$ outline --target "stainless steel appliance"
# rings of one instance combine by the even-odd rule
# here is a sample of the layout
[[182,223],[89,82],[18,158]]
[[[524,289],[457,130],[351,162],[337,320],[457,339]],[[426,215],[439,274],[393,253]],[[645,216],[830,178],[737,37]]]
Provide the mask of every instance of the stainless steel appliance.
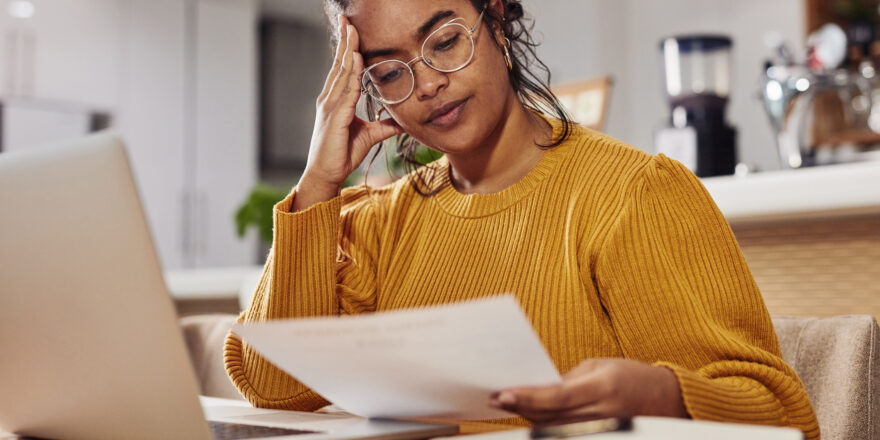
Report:
[[[792,52],[784,42],[776,39],[770,46],[774,51],[773,57],[766,62],[761,78],[759,94],[774,131],[781,167],[785,169],[793,169],[809,166],[856,160],[870,157],[863,153],[854,153],[841,157],[848,150],[839,145],[827,148],[821,144],[823,140],[812,138],[811,130],[820,119],[828,114],[814,112],[818,96],[832,97],[835,103],[834,107],[841,115],[843,126],[837,134],[837,143],[852,143],[858,140],[863,142],[880,139],[880,108],[877,104],[880,93],[876,68],[871,62],[865,62],[857,69],[847,69],[839,67],[846,57],[847,39],[844,31],[837,25],[827,24],[812,34],[807,41],[808,55],[804,62],[796,62]],[[826,157],[830,151],[837,151],[836,158]]]

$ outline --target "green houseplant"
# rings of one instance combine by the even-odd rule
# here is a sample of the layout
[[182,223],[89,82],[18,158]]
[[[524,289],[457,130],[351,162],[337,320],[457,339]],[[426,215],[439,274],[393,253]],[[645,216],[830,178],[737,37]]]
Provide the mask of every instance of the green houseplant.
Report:
[[[263,243],[271,245],[273,236],[273,219],[272,210],[273,206],[286,197],[290,190],[289,188],[280,188],[260,181],[251,191],[245,200],[236,211],[234,219],[238,237],[243,239],[249,228],[256,228]],[[388,171],[393,178],[402,175],[405,169],[402,160],[394,153],[395,149],[393,140],[383,149]],[[416,151],[416,159],[423,164],[428,164],[442,157],[442,154],[421,145]],[[364,172],[359,169],[345,180],[344,187],[353,186],[364,182]],[[376,160],[382,159],[378,156]]]

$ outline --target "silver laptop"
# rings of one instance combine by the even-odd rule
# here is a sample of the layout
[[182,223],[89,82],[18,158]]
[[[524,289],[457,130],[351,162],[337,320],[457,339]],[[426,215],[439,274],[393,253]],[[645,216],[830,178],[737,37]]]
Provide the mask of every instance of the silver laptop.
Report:
[[195,439],[288,436],[298,439],[410,439],[455,434],[458,428],[453,425],[363,419],[338,415],[255,409],[244,403],[203,398],[200,406],[197,384],[156,255],[123,144],[117,135],[105,132],[66,144],[0,154],[0,375],[0,432],[47,438],[82,439]]

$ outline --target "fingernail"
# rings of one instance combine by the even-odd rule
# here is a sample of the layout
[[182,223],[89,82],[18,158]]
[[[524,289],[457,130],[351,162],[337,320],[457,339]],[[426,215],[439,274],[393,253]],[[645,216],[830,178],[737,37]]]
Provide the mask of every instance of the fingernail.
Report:
[[516,405],[516,397],[512,392],[504,391],[499,394],[498,399],[499,402],[504,405]]

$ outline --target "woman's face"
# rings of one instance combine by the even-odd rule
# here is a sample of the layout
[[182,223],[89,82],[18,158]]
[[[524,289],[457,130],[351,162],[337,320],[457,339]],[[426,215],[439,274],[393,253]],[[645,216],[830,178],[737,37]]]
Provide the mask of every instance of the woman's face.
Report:
[[[413,93],[402,103],[386,105],[387,112],[416,140],[447,154],[464,153],[472,150],[488,138],[508,114],[516,100],[509,81],[507,68],[501,50],[495,42],[496,34],[484,22],[479,24],[474,39],[474,56],[467,66],[457,72],[445,73],[433,70],[420,60],[411,65],[416,77]],[[428,34],[453,19],[460,17],[465,27],[470,28],[477,22],[479,13],[468,0],[355,0],[348,12],[349,19],[357,30],[360,38],[360,51],[364,56],[364,65],[368,67],[380,61],[394,59],[407,62],[420,55],[423,41]],[[454,106],[453,110],[437,118],[437,113]]]

